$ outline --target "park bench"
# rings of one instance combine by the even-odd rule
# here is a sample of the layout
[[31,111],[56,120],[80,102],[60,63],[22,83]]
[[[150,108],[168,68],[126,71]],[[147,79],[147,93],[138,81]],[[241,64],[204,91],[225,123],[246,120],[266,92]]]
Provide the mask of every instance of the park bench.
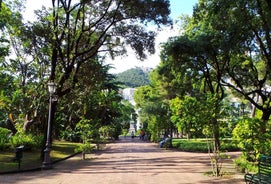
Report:
[[245,174],[245,182],[248,184],[270,184],[271,182],[271,157],[269,156],[261,155],[258,161],[258,173],[256,174],[251,174],[249,173]]
[[166,138],[162,140],[161,140],[159,144],[160,146],[160,148],[170,148],[171,146],[171,138]]

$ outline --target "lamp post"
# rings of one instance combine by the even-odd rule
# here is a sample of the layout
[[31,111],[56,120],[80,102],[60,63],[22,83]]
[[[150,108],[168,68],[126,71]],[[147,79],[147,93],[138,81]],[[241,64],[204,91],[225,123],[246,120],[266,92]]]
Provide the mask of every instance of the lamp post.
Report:
[[49,101],[49,112],[48,117],[47,134],[46,143],[44,153],[44,160],[42,164],[42,168],[45,169],[50,169],[52,168],[51,157],[50,159],[51,143],[51,134],[52,116],[52,106],[53,96],[55,92],[56,88],[55,84],[52,81],[48,83],[48,88],[50,96]]

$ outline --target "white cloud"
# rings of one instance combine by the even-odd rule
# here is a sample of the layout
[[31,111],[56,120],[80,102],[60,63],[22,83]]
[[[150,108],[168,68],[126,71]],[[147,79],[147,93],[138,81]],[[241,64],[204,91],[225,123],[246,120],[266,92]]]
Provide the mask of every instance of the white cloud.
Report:
[[43,7],[41,6],[50,7],[52,6],[52,1],[48,0],[26,0],[26,4],[25,5],[26,9],[24,13],[23,14],[25,20],[27,21],[31,21],[36,19],[35,17],[34,10],[40,9]]

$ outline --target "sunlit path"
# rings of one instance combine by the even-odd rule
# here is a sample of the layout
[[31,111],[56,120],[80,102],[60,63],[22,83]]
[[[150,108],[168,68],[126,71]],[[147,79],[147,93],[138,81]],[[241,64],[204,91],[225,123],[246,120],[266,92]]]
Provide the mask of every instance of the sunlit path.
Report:
[[149,184],[179,184],[183,183],[187,184],[202,183],[243,183],[243,178],[237,178],[217,179],[203,175],[206,171],[210,171],[210,163],[208,154],[200,153],[193,153],[172,151],[159,149],[157,144],[143,142],[137,139],[125,138],[113,144],[108,144],[106,150],[98,154],[92,154],[88,156],[92,158],[90,159],[82,161],[79,155],[55,165],[53,170],[41,171],[29,173],[24,173],[9,175],[0,175],[0,183],[6,184],[10,183],[31,184],[68,184],[72,183],[89,184],[142,184],[140,183]]

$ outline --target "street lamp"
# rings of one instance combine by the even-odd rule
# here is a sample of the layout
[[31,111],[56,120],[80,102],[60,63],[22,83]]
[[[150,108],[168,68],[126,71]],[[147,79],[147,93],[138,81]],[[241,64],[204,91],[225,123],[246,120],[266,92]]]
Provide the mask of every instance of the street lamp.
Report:
[[47,136],[45,148],[44,153],[44,160],[42,164],[42,168],[45,169],[50,169],[52,168],[51,157],[50,159],[51,143],[51,134],[52,116],[52,106],[53,96],[56,90],[56,86],[55,85],[52,81],[48,83],[48,88],[50,96],[49,101],[49,110],[48,119],[47,132]]

